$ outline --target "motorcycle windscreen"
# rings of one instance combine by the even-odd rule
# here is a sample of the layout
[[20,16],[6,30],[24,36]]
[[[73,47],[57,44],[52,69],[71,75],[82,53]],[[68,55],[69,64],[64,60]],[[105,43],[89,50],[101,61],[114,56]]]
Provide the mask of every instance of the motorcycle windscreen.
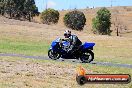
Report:
[[51,45],[53,47],[57,46],[58,42],[59,44],[60,38],[58,38],[52,42]]
[[87,42],[83,44],[83,48],[86,49],[93,49],[93,45],[94,47],[95,43],[87,43]]

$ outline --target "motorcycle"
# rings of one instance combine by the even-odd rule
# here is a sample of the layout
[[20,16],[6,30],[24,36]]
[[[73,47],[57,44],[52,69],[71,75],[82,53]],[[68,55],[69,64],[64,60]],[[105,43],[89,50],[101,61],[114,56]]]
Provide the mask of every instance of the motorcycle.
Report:
[[66,41],[64,41],[60,38],[58,38],[52,42],[51,45],[50,49],[48,50],[48,54],[49,58],[54,59],[52,60],[56,60],[60,58],[69,59],[75,59],[80,60],[84,63],[89,63],[94,60],[94,53],[92,51],[95,44],[96,43],[89,43],[85,42],[85,43],[81,45],[77,48],[71,53],[72,52],[67,52],[70,46],[70,42]]

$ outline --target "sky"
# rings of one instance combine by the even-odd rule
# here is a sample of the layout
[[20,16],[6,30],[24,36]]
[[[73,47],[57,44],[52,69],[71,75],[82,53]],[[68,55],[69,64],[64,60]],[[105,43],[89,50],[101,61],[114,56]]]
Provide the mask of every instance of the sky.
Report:
[[83,9],[87,7],[91,8],[94,7],[111,7],[111,3],[113,7],[114,6],[132,6],[132,0],[35,0],[37,6],[40,12],[41,12],[46,9],[46,5],[48,9],[49,8],[52,8],[57,10],[61,10],[64,9],[64,10],[68,9],[72,9],[76,8],[79,9]]

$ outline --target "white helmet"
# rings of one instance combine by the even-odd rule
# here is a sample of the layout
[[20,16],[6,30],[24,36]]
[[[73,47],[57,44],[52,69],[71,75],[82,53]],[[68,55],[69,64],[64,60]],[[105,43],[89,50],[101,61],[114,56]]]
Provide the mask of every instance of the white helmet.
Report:
[[69,30],[65,30],[64,35],[65,36],[71,36],[71,31]]

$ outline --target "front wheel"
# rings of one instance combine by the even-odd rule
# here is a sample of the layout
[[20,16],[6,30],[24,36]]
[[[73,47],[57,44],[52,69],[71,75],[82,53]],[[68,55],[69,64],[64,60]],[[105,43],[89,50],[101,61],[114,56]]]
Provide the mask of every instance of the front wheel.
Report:
[[61,54],[53,51],[54,50],[49,50],[48,53],[49,58],[53,59],[54,60],[55,60],[59,59],[61,55],[59,55]]
[[94,57],[94,53],[90,50],[87,50],[89,51],[85,51],[81,56],[80,59],[82,62],[83,63],[89,63],[93,61]]

